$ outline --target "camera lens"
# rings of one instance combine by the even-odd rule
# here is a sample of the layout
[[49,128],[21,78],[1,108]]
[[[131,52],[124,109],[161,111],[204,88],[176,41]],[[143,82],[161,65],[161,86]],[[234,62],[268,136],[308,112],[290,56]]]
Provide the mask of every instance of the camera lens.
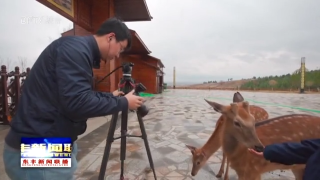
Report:
[[143,104],[136,110],[138,110],[137,113],[139,113],[140,116],[143,117],[147,115],[149,111],[149,109]]

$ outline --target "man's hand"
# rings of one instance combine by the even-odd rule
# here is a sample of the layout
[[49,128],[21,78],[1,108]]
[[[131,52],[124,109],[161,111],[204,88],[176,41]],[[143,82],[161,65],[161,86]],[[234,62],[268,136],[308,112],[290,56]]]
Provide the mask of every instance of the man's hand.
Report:
[[134,90],[131,91],[131,92],[124,96],[126,97],[128,101],[128,105],[130,110],[135,110],[143,104],[144,98],[143,98],[139,96],[134,95],[133,92],[134,94]]
[[121,91],[116,90],[112,93],[114,96],[118,96],[123,95],[125,94]]
[[250,149],[249,147],[248,151],[254,155],[258,156],[262,158],[264,157],[263,152],[258,152],[253,149]]

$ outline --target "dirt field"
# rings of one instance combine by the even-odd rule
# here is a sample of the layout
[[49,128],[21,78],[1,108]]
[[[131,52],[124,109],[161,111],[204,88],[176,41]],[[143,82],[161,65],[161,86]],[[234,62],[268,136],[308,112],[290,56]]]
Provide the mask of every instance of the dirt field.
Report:
[[210,88],[208,87],[213,88],[238,88],[236,87],[240,86],[245,83],[251,81],[249,80],[235,80],[233,81],[222,82],[216,83],[201,84],[197,84],[188,86],[188,87],[197,88]]
[[[239,87],[243,84],[249,81],[252,81],[249,79],[245,80],[237,80],[224,82],[214,83],[201,84],[197,84],[186,86],[177,86],[176,89],[185,89],[204,90],[222,90],[235,91],[239,91],[258,92],[277,93],[300,93],[299,90],[287,91],[271,90],[258,90],[242,89]],[[305,93],[308,94],[320,94],[320,92],[308,91],[306,88]],[[174,89],[170,86],[168,86],[168,89]]]

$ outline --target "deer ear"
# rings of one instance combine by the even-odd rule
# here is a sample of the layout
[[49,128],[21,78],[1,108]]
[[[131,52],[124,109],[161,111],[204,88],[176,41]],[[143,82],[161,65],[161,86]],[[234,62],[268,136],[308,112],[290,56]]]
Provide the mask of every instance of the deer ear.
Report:
[[196,148],[194,146],[188,145],[186,144],[185,146],[190,150],[192,154],[195,152]]
[[233,101],[234,103],[239,102],[243,102],[244,100],[243,96],[238,92],[236,92],[235,94],[234,92]]
[[209,105],[213,107],[213,108],[216,112],[223,113],[225,111],[225,107],[222,105],[218,103],[206,100],[207,99],[204,99]]

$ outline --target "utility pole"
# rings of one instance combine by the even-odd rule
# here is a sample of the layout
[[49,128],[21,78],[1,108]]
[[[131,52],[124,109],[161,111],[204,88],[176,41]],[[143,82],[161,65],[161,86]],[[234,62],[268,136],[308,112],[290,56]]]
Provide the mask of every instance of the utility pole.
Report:
[[176,75],[175,66],[173,69],[173,89],[175,89],[176,83]]
[[301,60],[301,80],[300,93],[304,93],[305,83],[305,57],[302,57]]

